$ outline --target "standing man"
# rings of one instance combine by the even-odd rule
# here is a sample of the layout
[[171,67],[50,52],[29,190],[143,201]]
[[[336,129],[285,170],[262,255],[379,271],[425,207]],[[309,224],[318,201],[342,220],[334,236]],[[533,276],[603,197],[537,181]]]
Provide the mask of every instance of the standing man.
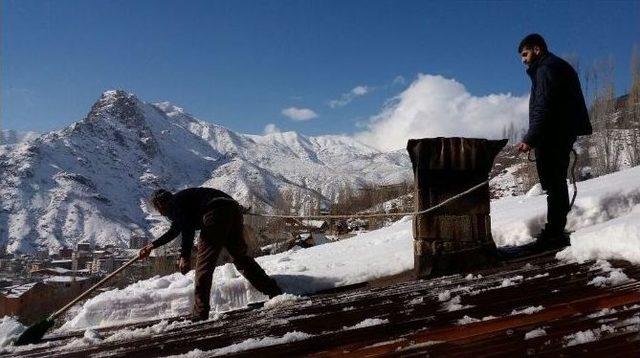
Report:
[[577,136],[592,134],[592,129],[577,73],[570,64],[548,51],[546,43],[540,34],[530,34],[521,41],[518,50],[532,83],[529,105],[529,128],[521,142],[515,145],[521,153],[535,149],[536,166],[542,188],[546,191],[548,208],[546,225],[537,236],[537,246],[541,249],[561,248],[570,244],[568,233],[564,231],[570,206],[566,177],[569,164],[569,156]]
[[210,188],[190,188],[174,193],[161,189],[153,193],[151,203],[160,214],[170,219],[172,223],[170,229],[160,237],[140,250],[139,256],[143,258],[148,257],[151,251],[171,241],[180,234],[183,236],[179,266],[181,273],[185,274],[190,270],[191,254],[195,230],[201,230],[197,250],[197,257],[195,277],[195,301],[191,319],[195,321],[207,319],[210,311],[210,294],[213,274],[218,256],[223,246],[229,252],[238,271],[257,289],[270,298],[282,294],[281,289],[247,253],[247,247],[243,235],[243,214],[241,205],[224,192]]

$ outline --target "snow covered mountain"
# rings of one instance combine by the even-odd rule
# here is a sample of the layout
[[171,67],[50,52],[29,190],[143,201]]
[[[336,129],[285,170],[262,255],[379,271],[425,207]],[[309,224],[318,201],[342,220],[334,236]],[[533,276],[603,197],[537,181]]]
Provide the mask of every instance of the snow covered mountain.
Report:
[[61,130],[13,145],[0,145],[0,244],[7,245],[7,252],[31,252],[42,249],[53,250],[84,240],[103,245],[127,246],[130,235],[144,235],[157,227],[158,218],[150,214],[145,200],[152,191],[160,187],[176,190],[190,186],[208,186],[222,189],[246,205],[251,205],[257,210],[271,210],[281,201],[301,203],[314,207],[333,201],[345,186],[356,187],[363,184],[388,184],[402,181],[411,177],[411,166],[405,151],[384,153],[346,136],[329,136],[307,137],[291,132],[269,134],[264,136],[239,134],[221,126],[198,120],[181,109],[167,102],[153,104],[143,102],[131,93],[119,91],[106,91],[93,106],[85,118]]

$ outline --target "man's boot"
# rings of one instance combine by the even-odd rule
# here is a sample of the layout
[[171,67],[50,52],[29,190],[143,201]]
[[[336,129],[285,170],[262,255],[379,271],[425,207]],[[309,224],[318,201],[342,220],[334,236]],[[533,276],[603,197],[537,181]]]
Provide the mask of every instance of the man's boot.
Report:
[[187,320],[188,320],[195,323],[196,322],[198,322],[206,320],[210,317],[209,316],[208,312],[204,313],[199,313],[193,310],[191,314],[187,316]]
[[546,226],[538,234],[534,236],[536,238],[536,242],[535,246],[537,251],[558,250],[568,246],[570,246],[570,232],[563,230],[554,230]]
[[265,293],[270,298],[272,298],[283,294],[283,292],[281,289],[273,279],[270,279],[271,283]]

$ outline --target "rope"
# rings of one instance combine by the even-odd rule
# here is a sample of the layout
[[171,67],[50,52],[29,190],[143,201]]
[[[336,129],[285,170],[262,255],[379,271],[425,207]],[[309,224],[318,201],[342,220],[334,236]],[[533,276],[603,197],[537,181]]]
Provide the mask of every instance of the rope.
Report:
[[309,215],[305,216],[293,215],[269,214],[254,213],[252,212],[245,213],[245,215],[252,216],[270,218],[293,219],[301,219],[305,220],[314,219],[338,219],[361,218],[392,217],[402,217],[412,215],[420,215],[428,213],[448,204],[449,203],[478,189],[488,184],[490,180],[486,180],[433,206],[423,210],[419,211],[395,213],[374,213],[331,215]]
[[[575,171],[577,164],[578,160],[578,156],[577,151],[573,148],[570,150],[574,157],[574,160],[571,169],[571,181],[573,189],[573,191],[572,198],[570,202],[569,211],[571,210],[575,202],[577,195],[577,186],[576,182]],[[527,159],[531,162],[535,162],[536,160],[531,158],[531,151],[529,151],[527,155]]]
[[575,202],[577,195],[577,187],[575,175],[575,170],[577,165],[578,159],[578,155],[575,149],[572,148],[572,152],[574,156],[574,159],[571,171],[571,180],[573,188],[573,193],[571,203],[570,201],[569,211],[571,210]]
[[[425,214],[444,206],[451,202],[476,190],[488,184],[490,180],[486,180],[433,206],[420,211],[393,213],[374,213],[327,215],[308,215],[304,216],[298,215],[269,214],[250,212],[243,213],[244,215],[258,217],[270,218],[291,219],[311,220],[316,219],[339,219],[362,218],[395,217],[413,216]],[[575,169],[577,164],[578,158],[577,152],[573,149],[574,160],[571,171],[571,178],[573,186],[573,197],[571,201],[569,211],[573,207],[577,194],[577,186],[575,178]],[[527,159],[532,162],[536,161],[530,157],[531,150],[529,151]]]

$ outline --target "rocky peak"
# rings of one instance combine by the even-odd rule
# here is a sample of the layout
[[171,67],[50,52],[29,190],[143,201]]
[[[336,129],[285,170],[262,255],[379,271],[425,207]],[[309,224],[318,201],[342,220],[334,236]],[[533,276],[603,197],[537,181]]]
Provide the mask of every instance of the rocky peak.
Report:
[[125,146],[128,137],[130,141],[136,142],[148,155],[154,155],[158,150],[156,141],[145,117],[145,108],[146,104],[138,99],[134,94],[121,90],[110,90],[104,92],[99,99],[95,102],[87,116],[86,121],[92,132],[97,133],[102,137],[113,137],[113,142]]
[[145,119],[141,109],[142,103],[135,95],[122,90],[110,90],[104,92],[100,98],[93,105],[87,117],[90,119],[97,119],[107,117],[114,119],[128,127],[137,127]]

